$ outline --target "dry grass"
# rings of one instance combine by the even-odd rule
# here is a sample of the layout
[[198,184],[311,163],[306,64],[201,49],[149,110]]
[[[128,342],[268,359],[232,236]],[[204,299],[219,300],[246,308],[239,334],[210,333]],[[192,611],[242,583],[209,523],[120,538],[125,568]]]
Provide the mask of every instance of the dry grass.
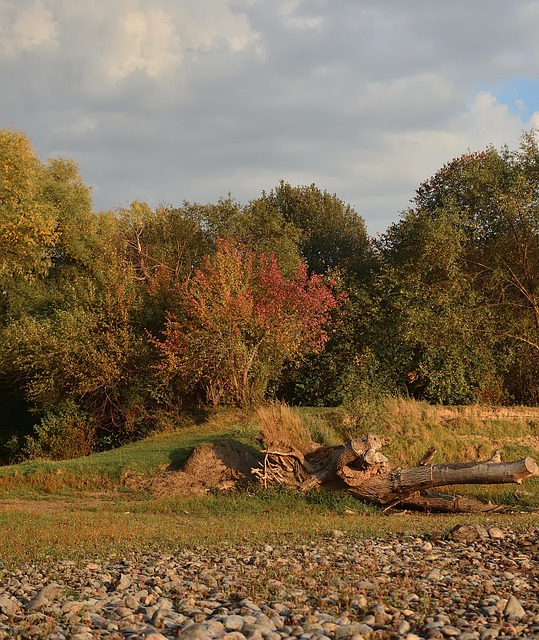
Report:
[[39,509],[30,504],[2,503],[0,507],[0,565],[18,565],[39,560],[79,560],[94,557],[114,556],[121,557],[129,553],[138,554],[153,550],[169,553],[187,547],[239,544],[290,543],[306,544],[321,537],[331,537],[333,530],[339,530],[353,537],[366,538],[382,538],[392,535],[423,535],[438,531],[447,532],[456,524],[472,522],[523,529],[537,526],[537,516],[533,513],[480,515],[473,516],[414,514],[396,511],[389,516],[347,498],[316,502],[317,497],[280,494],[268,496],[228,495],[194,499],[171,499],[158,501],[126,502],[103,501],[98,503],[82,498],[76,501]]
[[281,451],[298,450],[305,453],[312,449],[313,439],[310,431],[296,410],[283,403],[276,402],[268,405],[259,407],[256,412],[261,439],[268,450]]
[[[386,441],[386,454],[393,463],[403,466],[415,465],[426,450],[433,444],[437,450],[433,463],[457,461],[478,461],[490,457],[495,450],[499,450],[504,461],[529,455],[535,458],[539,453],[539,410],[527,408],[500,408],[475,406],[463,407],[452,407],[434,406],[404,398],[387,398],[369,409],[368,430],[373,430]],[[345,430],[349,436],[356,437],[365,433],[365,421],[349,413],[345,418]]]
[[197,445],[223,437],[253,448],[260,431],[267,443],[287,445],[305,451],[314,440],[331,444],[373,431],[389,442],[383,451],[394,465],[412,466],[432,443],[438,448],[434,462],[483,459],[499,448],[505,461],[530,455],[539,461],[539,410],[497,410],[478,407],[435,407],[405,399],[387,399],[355,415],[339,409],[295,409],[279,403],[260,408],[255,414],[225,411],[214,413],[198,424],[162,433],[117,450],[64,462],[37,461],[0,469],[0,562],[21,562],[40,557],[73,558],[99,554],[135,552],[149,548],[170,549],[186,546],[271,540],[306,541],[338,529],[360,537],[383,536],[404,531],[422,533],[448,529],[458,522],[477,521],[522,528],[536,526],[539,503],[539,481],[526,481],[522,487],[514,485],[458,487],[457,492],[513,507],[515,513],[484,516],[440,516],[392,512],[388,516],[347,496],[321,493],[310,495],[279,491],[216,495],[195,499],[156,499],[130,492],[121,486],[121,478],[127,473],[151,476],[169,467],[179,468]]

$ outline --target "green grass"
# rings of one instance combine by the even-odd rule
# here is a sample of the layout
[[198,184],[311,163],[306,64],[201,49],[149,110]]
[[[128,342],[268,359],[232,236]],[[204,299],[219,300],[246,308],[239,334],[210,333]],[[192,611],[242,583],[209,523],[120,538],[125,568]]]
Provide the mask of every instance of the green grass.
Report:
[[16,465],[0,467],[0,497],[44,497],[52,495],[67,496],[85,491],[122,491],[119,482],[126,473],[148,477],[164,470],[181,468],[195,447],[219,439],[231,439],[254,451],[254,439],[258,432],[249,415],[224,411],[218,413],[203,424],[155,434],[140,441],[112,450],[72,460],[61,461],[33,460]]
[[[533,479],[518,485],[460,486],[447,488],[447,493],[458,493],[511,507],[515,512],[473,516],[416,514],[394,511],[384,514],[380,509],[357,502],[350,495],[325,492],[300,493],[285,489],[253,490],[186,498],[173,497],[156,498],[121,485],[126,474],[151,477],[168,469],[179,469],[197,445],[225,437],[255,451],[261,420],[254,414],[219,410],[202,423],[157,434],[121,448],[74,460],[56,462],[37,460],[0,468],[0,563],[16,563],[46,558],[77,558],[160,549],[169,551],[187,546],[274,541],[302,542],[329,535],[336,528],[352,536],[377,537],[406,532],[414,535],[447,530],[459,522],[476,521],[522,528],[536,526],[539,503],[539,480]],[[412,466],[432,443],[438,448],[434,462],[473,460],[488,457],[494,449],[500,449],[504,460],[514,460],[529,455],[539,461],[539,421],[526,415],[514,417],[495,415],[489,417],[479,408],[438,408],[410,401],[392,400],[374,407],[368,419],[369,429],[389,441],[384,451],[392,462],[404,466]],[[286,420],[301,421],[316,441],[333,443],[365,433],[361,421],[340,409],[289,409],[280,415],[286,429]]]

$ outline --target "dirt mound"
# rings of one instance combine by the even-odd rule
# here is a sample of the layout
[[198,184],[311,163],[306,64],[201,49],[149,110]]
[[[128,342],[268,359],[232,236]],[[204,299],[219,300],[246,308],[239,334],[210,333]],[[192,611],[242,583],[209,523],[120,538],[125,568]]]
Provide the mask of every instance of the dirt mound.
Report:
[[252,468],[258,466],[258,461],[256,457],[234,442],[227,439],[215,442],[203,444],[195,449],[182,470],[176,471],[167,471],[150,480],[146,489],[157,497],[202,495],[213,489],[225,490],[246,484],[249,480]]

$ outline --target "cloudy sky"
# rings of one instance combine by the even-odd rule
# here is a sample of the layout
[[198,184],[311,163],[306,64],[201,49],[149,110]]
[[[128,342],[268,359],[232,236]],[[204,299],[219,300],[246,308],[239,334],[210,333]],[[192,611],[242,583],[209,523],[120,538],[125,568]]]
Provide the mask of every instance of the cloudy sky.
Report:
[[229,193],[243,203],[285,180],[294,185],[314,183],[352,204],[365,220],[370,234],[384,231],[408,205],[416,187],[451,158],[489,145],[517,147],[521,133],[539,125],[539,0],[261,0],[0,0],[0,126],[21,129],[30,137],[41,158],[62,155],[76,160],[85,183],[93,187],[95,209],[125,206],[137,199],[157,204],[179,205],[184,201],[213,202]]

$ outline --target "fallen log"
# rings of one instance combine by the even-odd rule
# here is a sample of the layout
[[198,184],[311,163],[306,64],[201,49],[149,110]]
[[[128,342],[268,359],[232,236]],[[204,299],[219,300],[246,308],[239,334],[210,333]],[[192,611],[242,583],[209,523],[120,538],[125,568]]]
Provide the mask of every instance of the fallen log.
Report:
[[433,511],[458,512],[471,512],[490,511],[499,507],[472,499],[433,493],[431,489],[442,486],[466,484],[484,484],[519,483],[528,478],[539,477],[539,468],[536,462],[529,457],[513,462],[501,462],[498,451],[488,460],[481,462],[460,462],[429,465],[435,449],[431,448],[419,462],[418,466],[406,469],[392,467],[387,459],[379,450],[383,445],[382,439],[374,434],[368,434],[360,440],[352,440],[342,445],[318,447],[305,454],[296,450],[284,452],[265,450],[264,470],[253,470],[253,474],[266,486],[277,483],[295,486],[304,491],[314,488],[323,487],[345,490],[361,499],[388,509],[396,506]]

